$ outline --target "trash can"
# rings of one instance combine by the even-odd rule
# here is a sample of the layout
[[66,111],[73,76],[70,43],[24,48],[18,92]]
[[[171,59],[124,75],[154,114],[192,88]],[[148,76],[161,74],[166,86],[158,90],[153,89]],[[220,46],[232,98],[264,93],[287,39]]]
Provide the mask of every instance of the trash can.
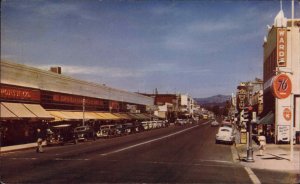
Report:
[[300,131],[296,131],[296,144],[300,144]]

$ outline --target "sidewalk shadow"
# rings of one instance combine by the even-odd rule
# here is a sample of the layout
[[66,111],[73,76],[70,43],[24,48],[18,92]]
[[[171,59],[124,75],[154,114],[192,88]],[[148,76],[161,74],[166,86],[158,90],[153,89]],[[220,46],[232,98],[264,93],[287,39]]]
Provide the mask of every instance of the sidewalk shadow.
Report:
[[258,155],[260,154],[256,155],[256,156],[261,159],[266,160],[270,160],[274,159],[275,160],[290,160],[284,157],[280,157],[282,156],[286,156],[288,154],[280,154],[276,155],[274,154],[268,153],[267,154],[272,156],[270,157],[263,157],[268,155]]
[[275,157],[277,156],[273,157],[268,157],[262,158],[260,159],[267,160],[273,160],[271,159],[276,160],[285,160],[285,158],[279,157]]
[[243,162],[251,163],[253,162],[248,162],[247,159],[247,157],[243,157],[239,159],[242,163]]
[[[272,158],[278,160],[290,160],[287,158],[285,158],[278,155],[288,155],[286,154],[281,154],[277,155],[269,153],[267,154],[274,156],[269,158]],[[270,159],[268,158],[261,158],[264,159]]]
[[[262,160],[289,160],[289,159],[276,155],[268,153],[268,154],[272,156],[264,157],[266,156],[268,155],[256,155],[257,157],[258,158]],[[243,157],[239,158],[239,161],[243,162],[247,162],[247,157]],[[281,155],[288,155],[286,154],[278,154]]]

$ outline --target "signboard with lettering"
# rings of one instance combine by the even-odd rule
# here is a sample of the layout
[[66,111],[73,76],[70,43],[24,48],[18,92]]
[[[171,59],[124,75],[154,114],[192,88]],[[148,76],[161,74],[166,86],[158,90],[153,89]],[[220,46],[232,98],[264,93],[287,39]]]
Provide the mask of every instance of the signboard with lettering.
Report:
[[287,33],[286,28],[278,28],[277,31],[277,66],[280,67],[286,67],[287,63],[286,64],[287,60]]
[[242,111],[247,104],[247,95],[246,86],[238,86],[237,99],[237,108],[239,112]]
[[0,98],[1,96],[1,100],[15,100],[32,101],[40,101],[40,90],[31,89],[20,87],[9,86],[7,85],[1,84],[0,91],[1,91]]
[[291,94],[292,87],[292,83],[290,78],[285,74],[280,74],[276,76],[275,76],[272,81],[272,89],[273,95],[277,98],[281,99],[286,98]]
[[[74,95],[62,94],[60,94],[56,93],[58,94],[53,94],[53,101],[56,102],[68,104],[72,104],[81,105],[83,104],[83,97]],[[99,99],[97,99],[89,98],[85,97],[85,105],[87,106],[91,105],[92,106],[103,106],[103,101]]]
[[288,125],[278,125],[278,141],[282,141],[284,142],[289,141],[290,135],[290,126]]
[[109,104],[109,108],[113,110],[118,110],[120,108],[119,103],[120,102],[114,101],[110,101]]

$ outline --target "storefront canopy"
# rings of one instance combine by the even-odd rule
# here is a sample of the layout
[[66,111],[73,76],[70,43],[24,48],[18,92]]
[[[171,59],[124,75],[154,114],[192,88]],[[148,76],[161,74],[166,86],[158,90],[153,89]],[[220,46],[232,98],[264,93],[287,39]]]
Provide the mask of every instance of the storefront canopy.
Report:
[[48,113],[54,117],[55,117],[55,121],[61,121],[66,120],[64,121],[73,120],[82,120],[83,118],[87,120],[114,120],[125,119],[120,117],[119,117],[112,114],[113,113],[97,112],[84,112],[84,117],[82,111],[48,111]]
[[1,103],[1,107],[0,111],[1,109],[0,113],[1,113],[0,115],[1,119],[17,119],[18,117],[9,110]]
[[26,108],[27,107],[23,105],[25,104],[18,103],[14,103],[2,102],[0,103],[4,106],[11,112],[15,115],[20,118],[39,118],[34,114],[30,111],[30,110]]
[[136,113],[135,115],[139,117],[141,118],[139,119],[146,120],[151,118],[146,115],[141,113]]
[[117,116],[112,114],[112,113],[98,112],[96,113],[100,116],[101,116],[107,120],[118,120],[123,119]]
[[25,104],[23,105],[39,118],[44,119],[54,119],[54,117],[49,114],[41,105],[37,104]]
[[120,118],[120,119],[129,120],[133,118],[127,115],[128,114],[120,113],[114,113],[112,114]]
[[274,113],[270,111],[269,113],[259,120],[258,120],[257,124],[273,124],[275,119],[274,117]]
[[70,120],[73,118],[59,111],[46,111],[55,118],[55,121]]
[[135,113],[129,113],[129,117],[130,116],[134,119],[138,120],[142,120],[145,119],[139,116]]

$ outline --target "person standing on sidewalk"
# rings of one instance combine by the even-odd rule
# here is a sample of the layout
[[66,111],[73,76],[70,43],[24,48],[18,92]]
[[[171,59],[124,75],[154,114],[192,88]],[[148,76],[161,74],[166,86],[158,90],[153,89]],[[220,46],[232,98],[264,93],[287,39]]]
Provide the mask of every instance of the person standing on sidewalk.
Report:
[[43,135],[41,131],[42,130],[38,128],[37,131],[37,135],[36,133],[37,139],[37,145],[36,152],[39,153],[43,153],[42,143],[43,141]]
[[263,156],[263,152],[266,148],[266,138],[261,132],[260,135],[258,137],[259,144],[259,148],[260,156]]

